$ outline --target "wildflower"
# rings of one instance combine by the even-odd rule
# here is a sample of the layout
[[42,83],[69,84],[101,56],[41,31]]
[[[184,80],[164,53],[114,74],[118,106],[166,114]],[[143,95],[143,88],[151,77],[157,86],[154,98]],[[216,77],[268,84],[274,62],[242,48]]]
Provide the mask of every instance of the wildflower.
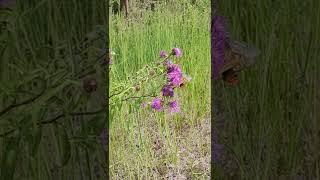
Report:
[[11,9],[16,5],[16,1],[14,0],[1,0],[0,3],[0,9],[7,9],[5,8]]
[[160,57],[163,58],[167,57],[168,56],[166,52],[162,50],[161,52],[160,50]]
[[182,75],[182,72],[180,66],[176,64],[172,64],[168,66],[167,71],[168,75],[170,73],[181,73]]
[[163,102],[160,98],[156,98],[152,101],[151,106],[152,108],[158,111],[161,111],[163,107]]
[[214,163],[218,165],[222,165],[224,160],[224,154],[225,148],[223,144],[215,143],[214,142],[213,149],[213,159]]
[[183,79],[182,78],[181,74],[173,73],[169,74],[168,73],[168,78],[171,85],[176,86],[180,86],[180,83],[181,85]]
[[169,106],[169,110],[171,113],[175,113],[180,112],[180,107],[177,101],[172,101],[168,103]]
[[213,79],[218,79],[219,77],[219,72],[222,67],[223,67],[224,63],[224,56],[227,39],[227,33],[224,20],[223,17],[219,16],[214,16],[211,23],[211,52],[212,56],[211,59],[213,67],[212,69],[213,71]]
[[178,48],[177,47],[172,49],[172,54],[176,56],[178,58],[182,56],[182,51]]
[[162,88],[162,92],[163,96],[167,97],[170,96],[168,97],[173,97],[174,95],[174,91],[172,86],[170,85],[166,85]]
[[182,77],[182,73],[181,69],[178,65],[174,64],[173,64],[169,66],[167,70],[167,76],[169,81],[171,85],[175,86],[179,86],[182,82],[183,78]]

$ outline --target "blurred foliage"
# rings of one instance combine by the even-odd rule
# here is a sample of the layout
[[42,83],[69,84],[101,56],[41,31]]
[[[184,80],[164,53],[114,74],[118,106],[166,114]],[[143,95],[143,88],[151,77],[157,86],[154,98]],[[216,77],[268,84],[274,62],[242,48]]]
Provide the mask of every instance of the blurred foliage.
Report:
[[[100,134],[106,126],[106,118],[105,113],[107,109],[106,94],[107,65],[106,61],[108,39],[107,34],[107,6],[99,1],[56,1],[52,0],[38,1],[32,0],[30,1],[17,1],[15,6],[10,9],[1,9],[1,31],[0,42],[1,46],[0,77],[0,137],[1,179],[90,179],[97,176],[106,178],[106,172],[105,152],[99,138]],[[97,85],[89,91],[87,86],[92,86],[92,80]]]

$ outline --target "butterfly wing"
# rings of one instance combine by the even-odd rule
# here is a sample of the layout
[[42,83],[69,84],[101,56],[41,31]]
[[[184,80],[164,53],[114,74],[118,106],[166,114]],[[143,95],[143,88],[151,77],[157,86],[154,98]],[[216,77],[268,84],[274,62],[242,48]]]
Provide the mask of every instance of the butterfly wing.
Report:
[[256,58],[260,53],[260,51],[256,48],[249,46],[247,43],[238,41],[229,41],[229,45],[232,52],[239,56],[240,59],[239,59],[241,66],[240,68],[239,66],[239,70],[243,70],[242,69],[250,66],[256,63]]

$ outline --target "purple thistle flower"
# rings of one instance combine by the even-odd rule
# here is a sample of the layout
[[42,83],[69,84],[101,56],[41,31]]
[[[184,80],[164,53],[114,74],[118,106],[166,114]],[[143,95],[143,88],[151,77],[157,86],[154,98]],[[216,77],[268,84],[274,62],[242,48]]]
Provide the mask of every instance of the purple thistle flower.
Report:
[[217,133],[215,129],[213,133],[213,139],[212,137],[213,142],[212,155],[212,159],[215,164],[219,165],[223,164],[224,158],[224,153],[225,149],[223,144],[219,144],[218,142],[217,135]]
[[162,92],[163,96],[167,97],[170,96],[168,97],[173,97],[174,95],[174,91],[173,86],[169,85],[165,85],[162,89]]
[[179,65],[175,64],[172,64],[168,66],[167,71],[168,75],[170,73],[182,73],[182,71]]
[[169,106],[169,110],[171,113],[175,113],[180,112],[180,107],[177,101],[172,101],[168,103]]
[[176,56],[178,58],[182,56],[182,51],[178,48],[177,47],[172,49],[172,54]]
[[161,51],[160,52],[160,57],[163,58],[167,57],[168,56],[166,52],[163,50]]
[[173,64],[169,66],[167,70],[167,76],[169,81],[171,85],[175,86],[179,86],[182,83],[183,77],[181,69],[178,65],[174,64]]
[[169,78],[170,85],[175,86],[180,86],[180,85],[183,81],[183,79],[181,75],[182,74],[172,73],[170,74],[168,74],[168,80]]
[[213,160],[214,164],[221,165],[219,164],[223,164],[224,160],[224,156],[223,154],[225,150],[225,149],[224,145],[216,143],[216,144],[213,145],[214,149],[213,150]]
[[225,62],[224,61],[224,56],[226,44],[227,39],[226,41],[227,33],[224,18],[221,16],[215,16],[212,18],[211,27],[211,55],[212,53],[211,59],[213,67],[212,69],[213,73],[213,79],[215,79],[215,80],[219,78],[219,72],[221,68],[222,68]]
[[16,5],[16,1],[14,0],[1,0],[0,3],[0,9],[11,8]]
[[151,104],[151,107],[156,110],[159,111],[161,111],[163,107],[163,105],[162,107],[163,103],[161,99],[159,98],[154,98]]

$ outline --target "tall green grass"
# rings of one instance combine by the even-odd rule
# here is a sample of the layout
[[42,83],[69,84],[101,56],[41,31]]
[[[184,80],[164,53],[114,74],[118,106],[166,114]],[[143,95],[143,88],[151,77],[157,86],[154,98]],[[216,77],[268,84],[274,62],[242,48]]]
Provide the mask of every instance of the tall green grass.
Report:
[[[171,164],[174,166],[173,171],[177,172],[179,161],[178,153],[179,149],[179,138],[183,129],[181,124],[187,124],[191,129],[195,129],[196,124],[204,123],[204,119],[210,118],[210,12],[209,1],[201,5],[201,7],[193,6],[189,3],[181,3],[179,6],[174,4],[159,5],[155,11],[145,11],[141,17],[125,19],[115,15],[111,17],[110,32],[110,45],[112,50],[117,54],[113,56],[113,65],[111,65],[110,80],[112,85],[122,82],[138,70],[158,58],[160,50],[165,50],[169,53],[173,47],[178,47],[182,49],[183,53],[183,57],[179,60],[183,70],[192,77],[192,81],[184,88],[178,92],[182,110],[181,114],[173,117],[154,112],[150,109],[146,110],[142,109],[133,102],[124,102],[120,105],[110,107],[110,113],[112,116],[110,126],[110,172],[111,178],[121,177],[124,178],[157,178],[164,177],[170,169],[166,165]],[[160,154],[156,151],[152,149],[156,140],[164,144]],[[204,177],[210,173],[201,171],[200,174]],[[195,170],[190,170],[189,175],[195,173]],[[152,99],[145,99],[142,101],[149,101]],[[205,150],[208,154],[209,149]],[[192,168],[190,164],[188,168]],[[200,139],[198,145],[202,140]]]
[[269,0],[259,1],[241,1],[219,1],[219,12],[229,18],[230,32],[234,39],[245,41],[259,48],[262,52],[258,58],[258,62],[254,67],[240,74],[240,86],[236,88],[224,88],[224,101],[229,114],[227,121],[228,127],[227,131],[229,139],[227,144],[232,150],[241,168],[241,179],[266,179],[284,177],[291,179],[299,176],[303,176],[309,179],[319,179],[320,166],[319,143],[319,80],[320,64],[319,57],[320,16],[317,10],[320,6],[319,1],[314,0],[301,2],[296,0],[273,1]]

